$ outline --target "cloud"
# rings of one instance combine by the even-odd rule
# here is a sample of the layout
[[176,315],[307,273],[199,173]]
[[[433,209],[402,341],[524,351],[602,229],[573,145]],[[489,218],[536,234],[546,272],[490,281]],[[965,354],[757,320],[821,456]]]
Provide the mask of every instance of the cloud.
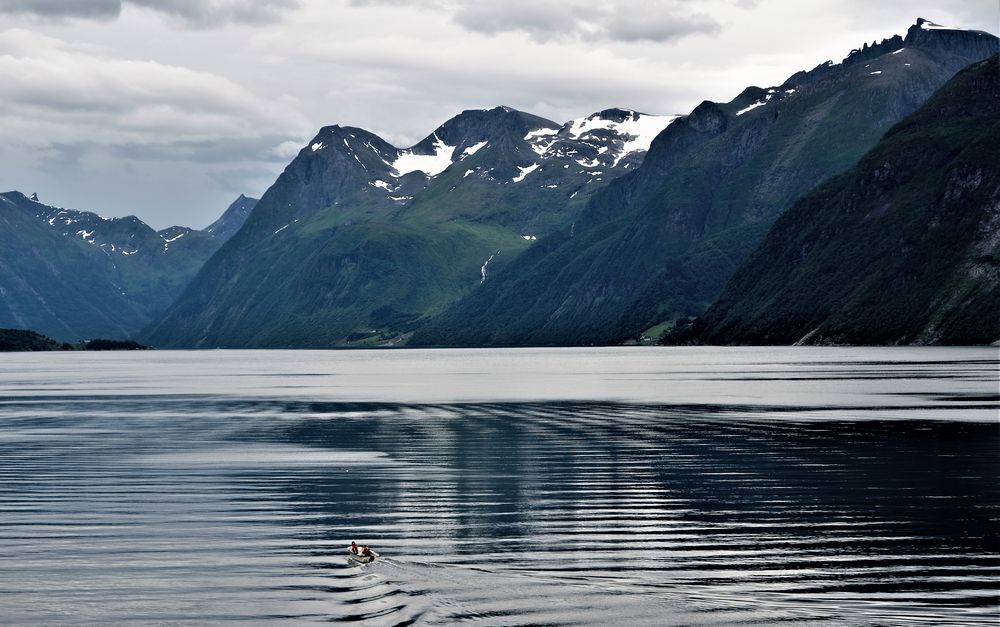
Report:
[[75,17],[97,19],[107,19],[117,17],[121,11],[122,0],[90,0],[83,2],[76,0],[0,0],[0,13],[7,14],[28,14],[53,18]]
[[570,39],[624,41],[667,41],[697,33],[709,33],[717,31],[721,26],[713,18],[701,13],[690,13],[686,3],[669,0],[627,1],[614,3],[595,3],[588,0],[564,0],[542,4],[529,0],[509,0],[503,3],[483,3],[463,4],[453,13],[455,22],[471,31],[493,34],[505,32],[522,32],[539,41],[558,39]]
[[262,100],[233,81],[214,74],[152,61],[137,61],[106,56],[91,48],[80,47],[32,31],[16,29],[0,32],[0,73],[4,78],[4,98],[0,100],[0,118],[8,131],[18,130],[16,137],[4,139],[41,146],[82,141],[105,145],[140,144],[153,146],[183,142],[202,142],[233,138],[261,137],[263,127],[276,134],[289,130],[296,117],[281,109],[281,103]]
[[[384,6],[397,7],[417,7],[449,13],[453,21],[468,31],[492,35],[510,32],[524,33],[536,41],[569,40],[635,42],[641,41],[662,42],[672,41],[693,34],[719,32],[721,24],[706,13],[693,9],[698,3],[691,0],[622,0],[598,3],[591,0],[505,0],[501,2],[473,2],[454,0],[350,0],[349,5],[356,7]],[[754,5],[753,0],[733,0],[732,4],[746,8]]]
[[[45,178],[59,181],[62,188],[93,191],[91,180],[130,181],[117,187],[116,195],[132,194],[131,201],[143,198],[141,189],[155,189],[173,176],[172,185],[182,182],[183,189],[162,189],[160,193],[191,197],[195,189],[218,194],[216,181],[234,177],[229,188],[241,187],[246,172],[254,172],[253,189],[259,193],[259,171],[277,169],[284,161],[275,148],[293,140],[303,142],[312,125],[281,98],[263,99],[231,80],[211,73],[153,61],[123,59],[22,28],[0,32],[0,76],[4,77],[3,97],[0,101],[0,157],[12,188]],[[208,222],[194,212],[186,218],[188,223]],[[221,204],[224,200],[214,196],[212,202]],[[62,201],[72,206],[73,198]]]
[[19,15],[28,15],[46,19],[61,19],[72,18],[108,20],[118,18],[124,7],[129,6],[147,9],[178,19],[189,25],[203,27],[233,22],[260,23],[273,20],[299,5],[300,0],[60,0],[0,0],[0,14]]
[[0,157],[0,189],[37,190],[46,201],[119,215],[134,213],[156,224],[207,225],[240,192],[259,196],[320,126],[334,123],[368,128],[399,147],[410,146],[460,110],[505,104],[561,122],[614,105],[656,113],[686,113],[704,99],[727,101],[749,84],[776,85],[794,72],[843,55],[863,43],[904,31],[918,16],[958,26],[996,31],[996,0],[813,0],[803,3],[744,0],[536,0],[228,0],[0,0]]

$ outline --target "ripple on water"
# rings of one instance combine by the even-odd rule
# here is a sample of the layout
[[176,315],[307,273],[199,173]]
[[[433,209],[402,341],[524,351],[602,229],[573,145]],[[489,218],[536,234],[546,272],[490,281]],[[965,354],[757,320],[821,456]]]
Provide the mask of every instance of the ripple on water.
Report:
[[[0,398],[0,615],[11,624],[206,623],[240,621],[296,624],[336,620],[373,624],[691,624],[771,623],[996,624],[1000,571],[1000,434],[996,423],[964,419],[997,403],[987,392],[930,395],[887,417],[881,409],[858,405],[634,404],[566,401],[406,404],[166,395],[152,397]],[[386,558],[364,567],[348,563],[344,548],[351,540],[374,545]],[[907,375],[945,370],[948,364],[928,363],[924,369],[907,363]],[[992,365],[965,364],[975,378]]]

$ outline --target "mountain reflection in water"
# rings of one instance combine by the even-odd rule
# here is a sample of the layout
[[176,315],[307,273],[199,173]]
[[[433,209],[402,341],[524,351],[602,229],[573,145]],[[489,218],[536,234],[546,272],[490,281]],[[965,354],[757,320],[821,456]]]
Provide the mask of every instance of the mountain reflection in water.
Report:
[[[742,622],[996,624],[1000,563],[1000,445],[995,350],[777,349],[761,354],[737,350],[723,369],[724,351],[647,351],[627,361],[612,349],[513,352],[285,353],[250,374],[254,389],[245,388],[247,353],[171,353],[147,362],[140,356],[18,356],[0,364],[0,616],[9,624],[208,623],[240,620],[291,624],[351,620],[372,624],[439,624],[467,620],[487,624],[729,624]],[[428,366],[415,377],[464,372],[489,383],[494,402],[460,389],[453,399],[375,402],[331,382],[342,376],[358,382],[378,371],[400,371],[426,354]],[[657,396],[639,403],[593,397],[602,384],[619,391],[633,385],[653,387]],[[512,379],[510,360],[522,360],[538,380],[526,399],[502,385]],[[370,545],[386,557],[369,566],[350,566],[345,558],[350,540]],[[371,383],[371,389],[417,389],[397,374]],[[547,369],[556,394],[539,398]],[[565,398],[575,378],[583,401]],[[195,374],[202,374],[197,396],[188,392]]]

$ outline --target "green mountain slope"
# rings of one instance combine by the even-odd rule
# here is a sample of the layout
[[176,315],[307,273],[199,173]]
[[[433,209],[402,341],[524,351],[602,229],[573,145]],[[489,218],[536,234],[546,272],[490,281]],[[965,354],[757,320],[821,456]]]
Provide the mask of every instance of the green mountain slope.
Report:
[[412,148],[401,150],[362,129],[334,126],[324,128],[297,156],[255,207],[242,230],[215,254],[175,304],[142,334],[143,342],[162,347],[318,347],[402,342],[418,322],[435,315],[502,269],[536,241],[571,221],[594,191],[640,164],[653,135],[674,119],[611,109],[562,125],[505,107],[462,112]]
[[617,342],[665,320],[701,313],[721,290],[743,259],[753,251],[772,223],[799,197],[826,179],[851,167],[890,127],[911,112],[961,68],[996,51],[997,38],[986,33],[933,28],[920,19],[902,39],[898,36],[853,52],[840,64],[828,63],[793,76],[782,85],[768,89],[750,87],[728,104],[702,103],[690,115],[670,125],[654,142],[641,167],[595,193],[579,217],[569,227],[552,234],[417,332],[413,345],[583,344]]
[[995,56],[958,74],[923,106],[888,132],[879,144],[854,167],[804,197],[776,223],[762,244],[735,274],[719,298],[688,333],[678,333],[673,340],[697,339],[709,343],[769,344],[814,343],[889,344],[907,343],[984,344],[1000,339],[1000,61]]

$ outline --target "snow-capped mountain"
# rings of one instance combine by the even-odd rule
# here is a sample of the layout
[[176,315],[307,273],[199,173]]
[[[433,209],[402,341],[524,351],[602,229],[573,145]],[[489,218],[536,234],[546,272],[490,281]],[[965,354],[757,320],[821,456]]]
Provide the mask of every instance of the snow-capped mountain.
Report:
[[[323,128],[306,144],[252,211],[243,229],[212,259],[164,318],[144,336],[157,345],[195,344],[216,346],[348,343],[389,333],[441,308],[491,277],[525,249],[542,243],[547,234],[571,222],[593,192],[638,166],[658,133],[678,117],[654,116],[614,108],[561,124],[503,106],[482,110],[467,110],[444,123],[414,146],[400,149],[365,129],[335,125]],[[278,317],[288,322],[282,329],[267,321]]]
[[[325,127],[304,147],[286,173],[300,169],[303,183],[292,202],[286,202],[282,208],[263,208],[260,217],[272,215],[259,230],[260,235],[273,234],[328,207],[349,207],[349,211],[371,216],[418,205],[425,190],[433,197],[453,192],[461,196],[463,188],[473,184],[531,188],[547,198],[546,204],[565,204],[590,192],[640,163],[655,136],[679,116],[655,116],[622,109],[611,109],[561,124],[503,106],[485,110],[468,110],[449,120],[411,148],[398,148],[364,129],[334,125]],[[445,191],[435,189],[440,180],[448,180]],[[526,221],[535,224],[540,216],[532,215]]]
[[580,166],[586,169],[599,168],[613,168],[621,165],[626,168],[637,164],[642,154],[648,151],[653,139],[666,127],[680,116],[656,116],[623,109],[610,109],[568,122],[559,129],[540,129],[527,134],[524,139],[529,142],[541,161],[559,158],[571,158]]
[[[105,218],[93,212],[50,206],[39,201],[37,194],[32,194],[31,199],[35,216],[66,237],[76,237],[106,252],[127,257],[141,253],[163,255],[188,250],[188,243],[223,242],[242,224],[256,200],[241,196],[214,225],[203,231],[181,226],[174,226],[156,231],[135,216]],[[226,229],[220,229],[224,219]],[[187,236],[182,245],[179,241]],[[213,227],[220,233],[213,232]]]

